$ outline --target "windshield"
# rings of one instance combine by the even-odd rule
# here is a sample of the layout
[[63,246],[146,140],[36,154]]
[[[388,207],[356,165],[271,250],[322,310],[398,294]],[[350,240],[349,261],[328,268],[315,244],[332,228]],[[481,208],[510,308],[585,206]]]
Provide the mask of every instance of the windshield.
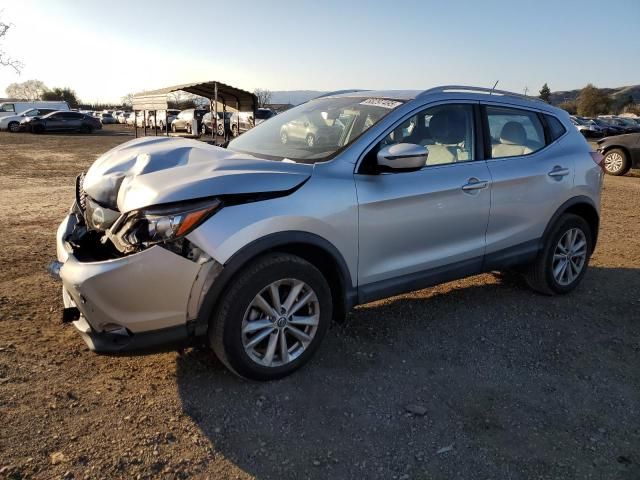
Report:
[[350,143],[394,109],[402,105],[403,101],[377,98],[357,97],[338,97],[314,100],[275,116],[267,122],[262,123],[230,142],[228,148],[232,150],[247,153],[262,158],[274,160],[288,160],[311,163],[327,160]]

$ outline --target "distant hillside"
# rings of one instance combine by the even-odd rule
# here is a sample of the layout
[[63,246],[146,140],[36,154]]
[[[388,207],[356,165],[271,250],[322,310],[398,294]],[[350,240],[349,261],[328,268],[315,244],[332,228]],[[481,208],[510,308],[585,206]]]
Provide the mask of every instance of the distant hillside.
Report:
[[[640,103],[640,85],[635,85],[633,86],[629,86],[614,88],[603,88],[601,89],[615,100],[630,95],[633,97],[635,103]],[[559,91],[551,93],[550,102],[555,105],[559,104],[565,101],[576,100],[580,92],[580,88],[575,90],[567,91]]]
[[296,90],[292,91],[272,91],[270,103],[275,104],[287,104],[298,105],[306,102],[324,93],[323,91],[305,90]]

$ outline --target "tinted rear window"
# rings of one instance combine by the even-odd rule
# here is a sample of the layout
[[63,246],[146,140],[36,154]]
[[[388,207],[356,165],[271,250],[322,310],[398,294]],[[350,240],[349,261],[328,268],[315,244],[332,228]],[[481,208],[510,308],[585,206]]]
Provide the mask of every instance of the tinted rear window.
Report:
[[554,141],[561,137],[566,131],[565,127],[562,124],[557,118],[550,115],[544,115],[547,124],[550,137],[550,142]]

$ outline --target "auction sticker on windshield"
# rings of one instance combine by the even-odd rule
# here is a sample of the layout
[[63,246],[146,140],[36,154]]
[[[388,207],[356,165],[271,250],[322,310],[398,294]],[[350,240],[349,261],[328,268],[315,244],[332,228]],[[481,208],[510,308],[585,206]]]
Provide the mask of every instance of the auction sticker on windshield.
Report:
[[369,98],[359,103],[362,105],[369,105],[376,106],[389,109],[393,109],[403,104],[402,102],[391,100],[379,98]]

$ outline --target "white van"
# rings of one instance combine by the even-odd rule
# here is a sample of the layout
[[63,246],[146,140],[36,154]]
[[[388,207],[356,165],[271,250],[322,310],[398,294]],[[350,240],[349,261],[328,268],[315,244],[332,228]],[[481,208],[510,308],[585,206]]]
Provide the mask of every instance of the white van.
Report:
[[33,108],[40,108],[58,110],[68,111],[69,109],[67,102],[63,101],[17,101],[15,102],[6,102],[0,103],[0,118],[11,115],[16,115]]

